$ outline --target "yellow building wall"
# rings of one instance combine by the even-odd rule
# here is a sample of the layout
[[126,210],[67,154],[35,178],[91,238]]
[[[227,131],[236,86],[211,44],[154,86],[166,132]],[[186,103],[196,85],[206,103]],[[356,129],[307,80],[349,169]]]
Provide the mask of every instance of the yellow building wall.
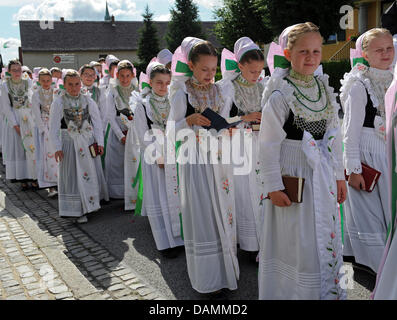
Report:
[[[322,56],[322,61],[327,61],[339,50],[347,43],[352,36],[359,36],[358,29],[358,22],[359,12],[358,8],[354,8],[354,29],[346,29],[346,41],[341,41],[336,43],[323,45]],[[379,16],[380,14],[380,0],[376,0],[372,1],[362,1],[364,2],[368,2],[368,21],[367,30],[371,29],[379,26],[380,22]]]

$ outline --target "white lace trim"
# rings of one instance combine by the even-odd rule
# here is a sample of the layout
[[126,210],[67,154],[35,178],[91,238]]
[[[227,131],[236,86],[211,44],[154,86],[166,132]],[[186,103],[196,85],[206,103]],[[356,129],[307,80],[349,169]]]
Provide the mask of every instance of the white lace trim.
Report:
[[[344,105],[346,101],[351,88],[356,81],[361,81],[369,93],[373,106],[381,111],[382,108],[384,108],[384,99],[385,93],[387,89],[390,85],[392,81],[393,76],[390,71],[385,71],[373,68],[369,68],[359,62],[349,73],[345,73],[344,77],[341,81],[342,86],[340,90],[341,94],[340,95],[342,106]],[[375,88],[372,83],[374,82],[376,83]],[[380,92],[384,89],[384,93]]]
[[274,91],[279,91],[283,96],[287,104],[295,116],[302,118],[310,122],[324,120],[322,119],[327,119],[327,128],[338,128],[337,114],[339,109],[339,105],[336,100],[337,95],[332,87],[329,86],[329,76],[325,74],[317,76],[317,78],[324,87],[328,103],[328,107],[322,112],[313,112],[306,108],[301,107],[294,95],[294,87],[287,82],[284,78],[289,74],[289,69],[284,70],[277,68],[271,77],[266,81],[262,99],[262,105],[264,106]]

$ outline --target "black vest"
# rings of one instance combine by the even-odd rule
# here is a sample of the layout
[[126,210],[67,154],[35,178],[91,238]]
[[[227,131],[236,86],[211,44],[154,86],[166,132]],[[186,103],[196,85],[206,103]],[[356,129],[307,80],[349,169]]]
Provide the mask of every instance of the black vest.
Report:
[[367,98],[367,102],[365,112],[365,117],[363,125],[363,127],[372,128],[374,128],[374,120],[377,113],[377,110],[373,105],[372,101],[368,92],[366,88]]
[[[295,117],[292,111],[290,109],[289,116],[283,127],[283,129],[286,133],[287,134],[286,139],[297,140],[302,140],[303,138],[304,131],[296,126],[294,123],[294,119]],[[319,140],[323,139],[325,132],[324,132],[320,134],[314,134],[310,132],[313,136],[315,140]],[[313,122],[315,123],[324,122],[328,121],[324,119],[319,121]]]

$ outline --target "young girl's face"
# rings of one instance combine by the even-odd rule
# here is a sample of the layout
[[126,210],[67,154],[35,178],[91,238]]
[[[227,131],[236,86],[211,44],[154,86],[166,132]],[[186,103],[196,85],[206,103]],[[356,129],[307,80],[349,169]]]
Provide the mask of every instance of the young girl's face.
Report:
[[130,69],[123,69],[118,72],[117,73],[117,77],[119,81],[121,86],[126,87],[130,86],[131,82],[134,77],[134,75],[131,71]]
[[14,64],[10,66],[10,68],[9,72],[11,75],[12,80],[17,81],[19,81],[21,79],[22,75],[22,67],[18,64]]
[[189,61],[188,64],[190,68],[193,72],[194,77],[202,84],[205,85],[212,83],[214,79],[217,69],[217,63],[218,59],[216,56],[206,55],[200,55],[198,61],[196,61],[193,65],[193,62]]
[[393,40],[392,36],[385,34],[387,35],[382,35],[371,40],[366,51],[363,52],[363,57],[367,60],[371,67],[379,69],[386,70],[389,68],[393,61],[395,52],[394,51]]
[[82,81],[85,86],[89,87],[93,85],[95,81],[96,77],[96,74],[94,70],[90,69],[85,69],[81,76]]
[[71,77],[69,76],[68,75],[64,84],[65,89],[69,95],[78,97],[77,96],[80,94],[81,86],[81,81],[80,77],[76,76]]
[[256,83],[258,79],[261,74],[264,67],[264,61],[261,61],[251,60],[242,64],[239,63],[238,65],[242,75],[248,82],[252,83]]
[[155,77],[154,78],[150,80],[150,84],[155,94],[162,97],[167,95],[168,91],[168,86],[170,85],[171,79],[171,75],[167,74],[156,73]]
[[315,32],[310,32],[300,36],[296,41],[294,45],[291,50],[287,49],[284,50],[285,57],[291,62],[291,66],[293,70],[303,75],[309,75],[313,74],[320,64],[322,56],[322,38],[319,33]]
[[52,77],[48,75],[40,75],[39,78],[39,82],[41,86],[44,90],[49,90],[51,86],[52,82]]

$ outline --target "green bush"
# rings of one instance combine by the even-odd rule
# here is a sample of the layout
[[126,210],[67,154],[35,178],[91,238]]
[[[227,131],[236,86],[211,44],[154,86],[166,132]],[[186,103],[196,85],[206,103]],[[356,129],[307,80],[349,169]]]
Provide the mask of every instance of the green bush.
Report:
[[322,62],[323,68],[324,73],[329,75],[329,82],[330,86],[334,88],[335,92],[339,93],[339,90],[341,86],[340,80],[344,78],[343,77],[345,73],[350,71],[351,70],[350,61],[348,60],[341,60],[343,61]]

